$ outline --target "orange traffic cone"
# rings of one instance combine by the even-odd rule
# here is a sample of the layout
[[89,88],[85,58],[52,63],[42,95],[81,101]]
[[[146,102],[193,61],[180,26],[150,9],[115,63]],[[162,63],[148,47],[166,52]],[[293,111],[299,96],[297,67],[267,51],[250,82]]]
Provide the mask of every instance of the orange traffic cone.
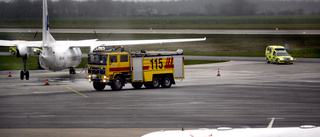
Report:
[[220,73],[219,69],[218,67],[218,72],[217,76],[221,76]]
[[48,78],[48,76],[46,76],[46,81],[45,85],[49,85]]
[[8,77],[12,77],[11,74],[11,70],[10,68]]

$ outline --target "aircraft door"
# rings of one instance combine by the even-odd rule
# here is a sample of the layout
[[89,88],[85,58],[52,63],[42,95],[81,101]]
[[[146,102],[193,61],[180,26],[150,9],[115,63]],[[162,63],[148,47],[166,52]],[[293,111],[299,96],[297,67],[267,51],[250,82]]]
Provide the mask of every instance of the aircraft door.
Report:
[[52,48],[53,47],[47,47],[43,48],[43,51],[41,55],[41,59],[38,61],[40,61],[40,65],[44,68],[48,69],[49,70],[53,70],[51,69],[55,70],[56,68],[55,69],[56,65],[55,62],[56,60],[55,53]]
[[65,52],[62,53],[64,54],[60,57],[61,59],[63,68],[65,68],[67,63],[67,56]]

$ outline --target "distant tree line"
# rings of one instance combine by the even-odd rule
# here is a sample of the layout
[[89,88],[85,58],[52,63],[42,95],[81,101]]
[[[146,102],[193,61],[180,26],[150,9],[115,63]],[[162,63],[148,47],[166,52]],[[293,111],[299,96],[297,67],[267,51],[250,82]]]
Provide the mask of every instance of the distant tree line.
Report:
[[[171,1],[149,2],[135,2],[104,0],[89,0],[85,1],[65,0],[61,0],[57,1],[48,1],[50,17],[57,17],[61,18],[68,17],[138,17],[161,16],[237,16],[260,15],[288,15],[311,14],[320,15],[320,1],[314,1],[310,0],[306,1],[302,1],[258,0],[189,0]],[[42,18],[42,0],[15,0],[11,2],[0,2],[0,18]]]

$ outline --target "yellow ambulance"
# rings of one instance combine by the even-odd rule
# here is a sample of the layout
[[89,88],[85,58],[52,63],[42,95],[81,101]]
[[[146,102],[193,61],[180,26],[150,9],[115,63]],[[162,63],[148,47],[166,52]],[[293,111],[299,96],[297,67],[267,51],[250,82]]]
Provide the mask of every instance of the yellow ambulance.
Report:
[[279,64],[283,63],[288,64],[293,64],[293,57],[292,57],[288,54],[286,50],[283,46],[274,45],[270,45],[268,46],[267,47],[265,53],[265,58],[267,63],[273,62],[274,63]]
[[17,51],[16,47],[9,47],[9,52],[13,55],[14,55],[18,52]]

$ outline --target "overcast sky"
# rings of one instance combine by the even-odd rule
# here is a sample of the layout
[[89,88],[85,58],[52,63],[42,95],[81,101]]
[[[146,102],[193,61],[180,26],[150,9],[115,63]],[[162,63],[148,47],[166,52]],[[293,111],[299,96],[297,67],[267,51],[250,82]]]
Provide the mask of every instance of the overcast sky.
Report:
[[[115,1],[138,1],[142,2],[151,1],[181,1],[179,0],[112,0]],[[309,0],[290,0],[293,1],[311,1]],[[14,1],[12,0],[0,0],[1,1],[9,2],[10,1]],[[78,1],[87,1],[85,0],[75,0]],[[315,1],[320,1],[320,0],[312,0]],[[55,1],[59,1],[57,0],[52,0]]]
[[[112,0],[115,1],[175,1],[173,0]],[[0,0],[1,1],[9,2],[10,1],[14,1],[12,0]],[[86,0],[74,0],[77,1],[88,1]],[[54,1],[59,1],[57,0],[51,0]],[[178,1],[180,0],[175,0]]]

